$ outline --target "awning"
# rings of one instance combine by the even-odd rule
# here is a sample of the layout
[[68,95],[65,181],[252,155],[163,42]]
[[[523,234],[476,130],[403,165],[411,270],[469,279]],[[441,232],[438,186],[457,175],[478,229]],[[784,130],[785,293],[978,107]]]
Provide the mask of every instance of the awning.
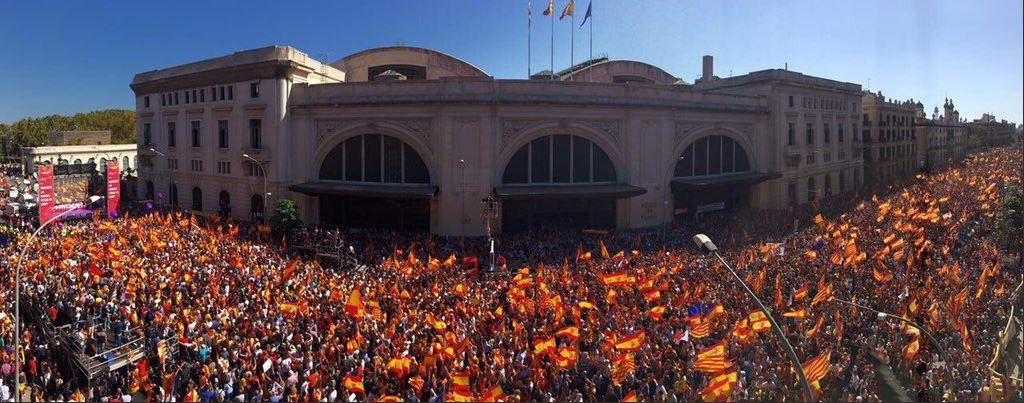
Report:
[[437,192],[438,186],[426,184],[360,184],[333,182],[308,182],[289,186],[289,190],[304,194],[317,196],[326,195],[372,197],[410,199],[432,199]]
[[751,172],[749,173],[690,178],[686,177],[680,178],[672,178],[671,185],[673,190],[687,190],[704,189],[725,186],[735,186],[739,185],[746,186],[752,185],[764,181],[781,177],[781,173],[763,173]]
[[612,198],[616,199],[632,197],[646,193],[646,189],[626,184],[602,184],[598,185],[536,185],[514,186],[500,186],[495,188],[495,193],[498,198],[509,200],[552,199],[604,198]]

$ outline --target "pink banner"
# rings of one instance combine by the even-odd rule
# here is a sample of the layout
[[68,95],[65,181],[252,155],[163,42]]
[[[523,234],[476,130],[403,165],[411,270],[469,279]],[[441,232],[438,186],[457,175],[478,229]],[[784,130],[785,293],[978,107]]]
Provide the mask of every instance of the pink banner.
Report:
[[39,165],[37,170],[38,178],[38,208],[40,224],[41,225],[50,220],[55,215],[54,210],[53,165]]
[[107,162],[107,183],[106,188],[107,210],[108,217],[112,218],[117,216],[120,196],[120,174],[118,161],[116,159]]

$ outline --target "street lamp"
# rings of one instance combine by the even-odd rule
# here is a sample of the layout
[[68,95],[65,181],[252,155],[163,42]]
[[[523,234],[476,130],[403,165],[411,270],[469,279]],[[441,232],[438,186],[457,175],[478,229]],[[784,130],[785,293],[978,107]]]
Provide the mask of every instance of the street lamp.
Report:
[[[861,309],[866,310],[877,314],[878,319],[892,318],[902,322],[918,330],[926,335],[929,340],[936,348],[942,357],[942,359],[946,364],[947,376],[951,376],[948,366],[949,362],[945,349],[940,345],[930,332],[927,331],[923,326],[901,316],[896,315],[871,308],[851,301],[847,301],[833,297],[830,300]],[[945,381],[944,389],[947,394],[950,392],[949,385],[950,378]]]
[[[48,225],[60,218],[76,210],[77,209],[68,209],[51,218],[38,227],[26,240],[19,253],[18,262],[16,267],[15,308],[14,317],[15,327],[14,331],[15,355],[15,378],[14,382],[15,394],[15,401],[21,401],[20,397],[20,351],[21,347],[20,342],[20,286],[21,280],[20,271],[23,264],[25,253],[39,232]],[[86,207],[102,199],[94,195],[84,201]]]
[[498,217],[498,208],[499,202],[491,195],[489,195],[481,201],[481,217],[485,219],[486,223],[486,234],[488,238],[490,262],[489,263],[490,271],[494,272],[495,250],[494,241],[492,237],[491,228],[491,220]]
[[738,275],[733,269],[719,254],[717,246],[704,234],[698,234],[693,237],[693,241],[702,249],[706,252],[714,254],[717,258],[729,271],[754,301],[769,320],[776,334],[781,340],[791,360],[796,373],[798,374],[804,390],[806,402],[814,400],[807,380],[802,368],[802,365],[792,346],[780,327],[769,311],[755,294]]
[[257,164],[260,168],[263,178],[263,189],[264,207],[265,211],[268,203],[270,194],[267,190],[267,173],[263,164],[263,162],[259,161],[244,153],[241,156],[252,161]]

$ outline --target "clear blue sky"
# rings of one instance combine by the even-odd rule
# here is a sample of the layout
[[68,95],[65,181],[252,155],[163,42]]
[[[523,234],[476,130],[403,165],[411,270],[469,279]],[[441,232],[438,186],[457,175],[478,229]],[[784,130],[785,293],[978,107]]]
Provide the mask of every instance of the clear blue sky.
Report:
[[[473,63],[497,78],[525,78],[527,70],[526,0],[426,0],[290,2],[284,7],[280,1],[124,2],[56,2],[33,0],[6,3],[0,22],[0,122],[11,122],[24,117],[72,113],[109,108],[133,108],[133,96],[128,85],[135,73],[274,44],[293,46],[315,57],[332,61],[365,48],[401,44],[438,49]],[[784,66],[808,74],[867,85],[892,97],[921,99],[929,112],[947,96],[953,97],[962,116],[972,119],[984,112],[1022,123],[1024,25],[1021,0],[989,1],[827,1],[595,0],[594,52],[616,58],[646,61],[690,82],[700,73],[700,57],[707,53],[716,56],[716,73],[721,76]],[[540,14],[547,0],[534,0],[533,71],[549,68],[550,21]],[[569,21],[556,21],[555,70],[569,65]],[[576,61],[582,60],[588,51],[588,29],[576,30]],[[589,0],[580,0],[576,7],[578,26]],[[568,0],[556,0],[557,12]]]

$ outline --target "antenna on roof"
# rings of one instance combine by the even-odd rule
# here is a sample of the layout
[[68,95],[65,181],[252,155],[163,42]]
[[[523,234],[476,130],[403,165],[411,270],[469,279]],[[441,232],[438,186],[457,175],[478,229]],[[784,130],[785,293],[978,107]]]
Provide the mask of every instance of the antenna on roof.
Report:
[[784,65],[784,70],[788,71],[788,62],[785,62]]

